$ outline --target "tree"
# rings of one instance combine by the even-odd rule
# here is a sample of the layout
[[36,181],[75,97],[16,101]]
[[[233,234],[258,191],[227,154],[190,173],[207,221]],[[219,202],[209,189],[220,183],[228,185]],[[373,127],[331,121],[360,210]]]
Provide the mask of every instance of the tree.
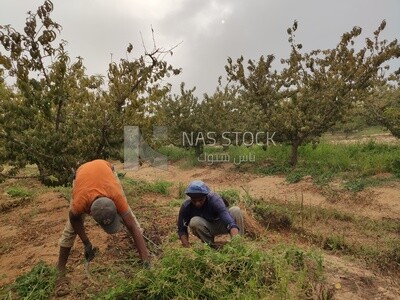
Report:
[[297,28],[297,21],[288,30],[291,53],[287,59],[282,59],[283,69],[279,72],[272,69],[273,56],[268,56],[266,61],[262,56],[258,63],[252,60],[249,61],[248,74],[244,71],[243,58],[238,59],[235,65],[229,58],[226,68],[228,80],[240,85],[247,97],[263,108],[266,123],[268,127],[276,131],[291,144],[292,150],[290,160],[290,165],[295,166],[298,160],[298,149],[301,144],[315,138],[319,137],[342,118],[355,101],[362,99],[368,95],[377,81],[383,64],[391,59],[400,57],[400,49],[397,39],[389,43],[385,40],[379,41],[379,35],[384,29],[386,24],[384,20],[374,34],[373,39],[366,38],[366,45],[358,51],[354,48],[355,40],[361,33],[361,28],[355,27],[349,32],[343,34],[337,46],[333,49],[321,50],[313,50],[308,53],[301,53],[302,45],[295,42],[295,32]]
[[244,142],[248,144],[255,143],[252,139],[258,131],[264,130],[263,125],[260,108],[248,101],[244,100],[245,94],[239,95],[236,87],[228,86],[222,87],[220,77],[218,87],[212,95],[205,94],[203,99],[200,103],[200,112],[202,116],[202,127],[205,132],[213,132],[213,138],[215,142],[226,147],[230,145],[239,146]]
[[[8,25],[0,27],[0,42],[4,51],[0,52],[0,74],[7,74],[16,80],[12,95],[1,99],[0,108],[0,138],[4,154],[0,163],[8,163],[13,167],[11,172],[15,174],[18,169],[28,164],[36,164],[39,170],[40,178],[44,183],[57,185],[70,183],[72,169],[84,162],[96,158],[105,158],[118,155],[122,147],[123,125],[138,121],[133,116],[138,110],[140,118],[145,119],[147,101],[144,97],[154,97],[153,90],[164,90],[155,86],[159,80],[170,73],[180,73],[166,64],[158,55],[162,54],[158,48],[134,61],[122,60],[120,65],[112,63],[109,70],[109,90],[103,91],[104,79],[99,76],[87,76],[81,57],[72,62],[65,49],[66,41],[56,42],[61,31],[61,26],[50,18],[54,6],[51,1],[47,0],[34,13],[28,12],[23,34]],[[149,57],[151,62],[146,61],[144,57]],[[133,51],[130,45],[126,51]]]
[[[221,89],[221,83],[212,96],[204,94],[204,98],[200,101],[194,94],[195,88],[186,90],[184,82],[181,85],[181,94],[166,98],[161,107],[159,122],[168,126],[169,142],[178,147],[194,148],[197,156],[203,155],[204,146],[208,144],[211,145],[227,145],[230,139],[232,144],[235,144],[236,133],[242,134],[248,128],[259,128],[259,119],[255,118],[255,114],[251,114],[251,110],[240,111],[239,103],[236,97],[236,91],[227,87]],[[257,126],[250,125],[257,123]]]
[[395,85],[391,85],[384,83],[384,84],[377,86],[371,94],[364,103],[365,112],[367,117],[377,123],[387,128],[395,137],[400,138],[400,93],[399,82]]
[[197,138],[203,133],[202,128],[203,118],[200,112],[200,106],[198,98],[194,95],[195,87],[191,89],[185,89],[185,85],[182,81],[180,88],[180,95],[169,96],[163,100],[159,114],[159,125],[167,126],[168,140],[169,143],[175,146],[189,148],[193,147],[195,150],[197,155],[200,155],[203,151],[203,144],[202,140]]
[[109,64],[108,75],[108,92],[104,94],[108,100],[114,104],[116,113],[112,123],[117,130],[113,136],[117,139],[114,144],[122,145],[123,139],[123,127],[130,125],[139,126],[142,131],[143,136],[149,144],[153,144],[151,132],[153,127],[158,121],[158,112],[163,100],[167,97],[171,89],[169,84],[162,85],[160,82],[166,77],[178,75],[182,70],[174,68],[164,60],[165,55],[169,55],[176,46],[167,50],[156,46],[154,36],[153,30],[153,49],[149,52],[143,44],[146,53],[137,59],[128,59],[133,47],[131,44],[127,47],[126,59],[121,59],[119,63],[113,62]]

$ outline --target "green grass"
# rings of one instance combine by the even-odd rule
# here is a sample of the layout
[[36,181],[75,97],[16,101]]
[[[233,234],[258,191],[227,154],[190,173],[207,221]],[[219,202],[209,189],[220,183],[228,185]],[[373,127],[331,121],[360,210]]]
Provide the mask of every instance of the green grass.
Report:
[[171,146],[164,146],[157,150],[162,154],[167,156],[169,160],[173,162],[178,161],[182,159],[186,159],[190,157],[194,158],[195,154],[194,149],[187,149]]
[[6,188],[6,193],[12,197],[15,198],[29,197],[33,195],[33,192],[24,187],[16,186],[14,186],[7,189]]
[[216,191],[222,198],[228,202],[229,206],[234,206],[239,204],[240,200],[240,194],[238,190],[234,189],[224,189],[226,190]]
[[156,181],[150,185],[150,191],[156,193],[158,193],[164,195],[169,195],[169,189],[173,184],[173,183],[165,181],[159,180],[157,181]]
[[371,126],[369,127],[363,128],[360,130],[349,132],[336,132],[332,134],[327,134],[323,135],[322,139],[325,140],[329,140],[331,141],[337,139],[338,136],[343,136],[347,138],[353,139],[367,137],[378,134],[387,134],[388,130],[386,128],[379,126]]
[[294,246],[282,245],[269,251],[261,250],[245,242],[242,238],[237,237],[217,252],[204,244],[198,244],[191,249],[170,247],[164,251],[162,258],[154,264],[153,269],[140,271],[132,278],[117,282],[115,287],[102,293],[95,299],[217,299],[295,299],[303,299],[311,297],[313,293],[313,286],[318,282],[323,284],[323,262],[320,254],[313,251],[303,251]]
[[[266,153],[259,153],[259,158],[270,163],[262,167],[258,167],[258,171],[267,175],[279,174],[286,175],[288,182],[294,183],[300,181],[306,176],[311,176],[314,182],[321,185],[327,184],[335,178],[344,178],[349,174],[352,179],[359,182],[358,187],[352,188],[350,183],[344,188],[359,191],[368,186],[379,184],[379,182],[371,180],[366,180],[365,178],[384,173],[391,173],[395,176],[400,176],[400,146],[380,144],[372,142],[365,144],[340,144],[336,145],[325,143],[320,144],[315,148],[311,145],[305,145],[299,148],[299,161],[297,167],[293,170],[286,162],[289,151],[289,146],[285,147],[281,147],[283,151],[279,154],[275,152],[277,148],[272,147],[268,148]],[[281,153],[286,153],[283,157]]]
[[183,201],[182,199],[173,199],[169,201],[169,207],[173,207],[172,208],[176,207],[180,207],[182,205]]
[[139,196],[151,192],[160,194],[165,195],[169,195],[170,191],[169,190],[173,183],[165,181],[159,180],[152,182],[148,182],[144,180],[137,180],[130,178],[123,178],[121,182],[124,188],[125,193],[134,196]]
[[[12,290],[16,291],[16,292],[20,298],[18,299],[31,300],[42,300],[49,299],[52,294],[54,290],[55,284],[57,277],[57,271],[55,267],[51,267],[42,261],[37,264],[28,272],[18,277],[12,287]],[[5,299],[12,299],[10,291],[9,296],[10,298]]]
[[185,199],[187,197],[185,193],[186,188],[186,184],[185,186],[182,182],[179,182],[178,185],[178,193],[177,197],[180,199]]
[[[334,144],[326,142],[322,142],[316,146],[310,144],[299,146],[298,163],[294,170],[288,163],[291,149],[290,145],[281,145],[271,146],[265,149],[256,145],[251,147],[237,146],[232,146],[225,150],[219,147],[205,146],[204,152],[214,155],[224,154],[235,167],[237,171],[253,172],[268,175],[285,175],[290,183],[298,182],[306,176],[311,176],[314,182],[320,185],[325,185],[336,178],[342,178],[351,177],[354,183],[349,182],[344,188],[360,192],[364,187],[380,183],[366,180],[365,178],[384,173],[390,173],[395,177],[400,177],[400,145],[379,144],[371,140],[367,143],[349,144]],[[167,154],[172,161],[179,157],[181,163],[187,167],[192,167],[200,164],[192,150],[185,150],[169,146]],[[248,161],[239,163],[241,158]],[[209,161],[203,164],[210,165]]]
[[352,178],[351,177],[347,180],[346,180],[343,186],[346,189],[354,192],[358,192],[363,190],[364,189],[369,186],[377,186],[382,182],[389,180],[387,179],[383,180],[379,180],[371,178],[366,177],[362,177],[356,178],[358,177]]

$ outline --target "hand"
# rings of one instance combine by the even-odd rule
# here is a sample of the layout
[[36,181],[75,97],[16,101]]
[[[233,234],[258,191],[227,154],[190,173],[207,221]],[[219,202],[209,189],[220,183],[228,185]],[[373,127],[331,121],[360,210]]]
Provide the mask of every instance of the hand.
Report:
[[190,247],[189,239],[187,235],[181,235],[180,238],[181,242],[183,247],[187,248],[191,248]]
[[84,252],[85,260],[89,262],[93,260],[95,256],[98,251],[98,249],[97,247],[93,247],[90,241],[86,243],[85,242]]

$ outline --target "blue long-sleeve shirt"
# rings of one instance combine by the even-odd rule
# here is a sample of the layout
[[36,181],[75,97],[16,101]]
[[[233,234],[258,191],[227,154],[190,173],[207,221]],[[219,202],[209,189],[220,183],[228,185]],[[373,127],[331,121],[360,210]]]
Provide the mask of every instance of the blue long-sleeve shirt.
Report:
[[206,197],[204,205],[200,208],[196,208],[192,203],[190,198],[184,201],[180,209],[178,219],[178,234],[180,238],[183,235],[188,235],[188,226],[190,221],[192,217],[197,216],[201,217],[208,221],[212,222],[217,220],[221,220],[226,226],[228,233],[231,228],[239,228],[235,222],[234,219],[226,207],[222,198],[216,193],[210,192]]

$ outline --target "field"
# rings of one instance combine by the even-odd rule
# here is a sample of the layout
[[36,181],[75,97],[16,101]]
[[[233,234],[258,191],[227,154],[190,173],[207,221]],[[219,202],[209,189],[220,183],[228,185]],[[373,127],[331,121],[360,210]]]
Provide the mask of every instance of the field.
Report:
[[[242,242],[263,251],[271,253],[291,252],[287,249],[295,249],[293,253],[314,253],[322,258],[321,276],[311,281],[306,294],[309,299],[400,299],[400,180],[386,173],[377,174],[371,177],[377,184],[367,185],[361,189],[344,188],[339,178],[323,185],[317,184],[309,175],[289,182],[286,176],[257,174],[238,169],[232,164],[209,165],[184,168],[178,162],[169,164],[167,170],[157,169],[145,163],[136,171],[124,171],[122,163],[114,162],[132,208],[144,228],[148,247],[153,256],[153,271],[161,270],[160,262],[167,249],[177,249],[175,255],[181,254],[175,226],[184,187],[192,180],[202,179],[215,191],[223,194],[245,209],[247,217],[247,234]],[[18,299],[16,279],[29,273],[40,261],[51,267],[56,263],[58,255],[58,241],[67,217],[71,189],[66,187],[50,188],[43,186],[34,178],[9,179],[0,184],[0,298]],[[86,218],[87,230],[93,244],[99,247],[100,253],[90,265],[90,271],[85,270],[80,240],[76,242],[68,263],[68,276],[71,281],[71,292],[61,299],[72,299],[113,298],[109,292],[116,285],[143,272],[132,246],[132,242],[124,231],[111,236],[104,233],[91,219]],[[301,293],[284,292],[272,294],[271,299],[302,298]],[[21,177],[35,175],[35,167],[31,166],[25,169]],[[191,236],[196,248],[203,246]],[[286,287],[289,291],[297,288],[289,283]],[[221,245],[229,243],[225,238],[220,240]]]

